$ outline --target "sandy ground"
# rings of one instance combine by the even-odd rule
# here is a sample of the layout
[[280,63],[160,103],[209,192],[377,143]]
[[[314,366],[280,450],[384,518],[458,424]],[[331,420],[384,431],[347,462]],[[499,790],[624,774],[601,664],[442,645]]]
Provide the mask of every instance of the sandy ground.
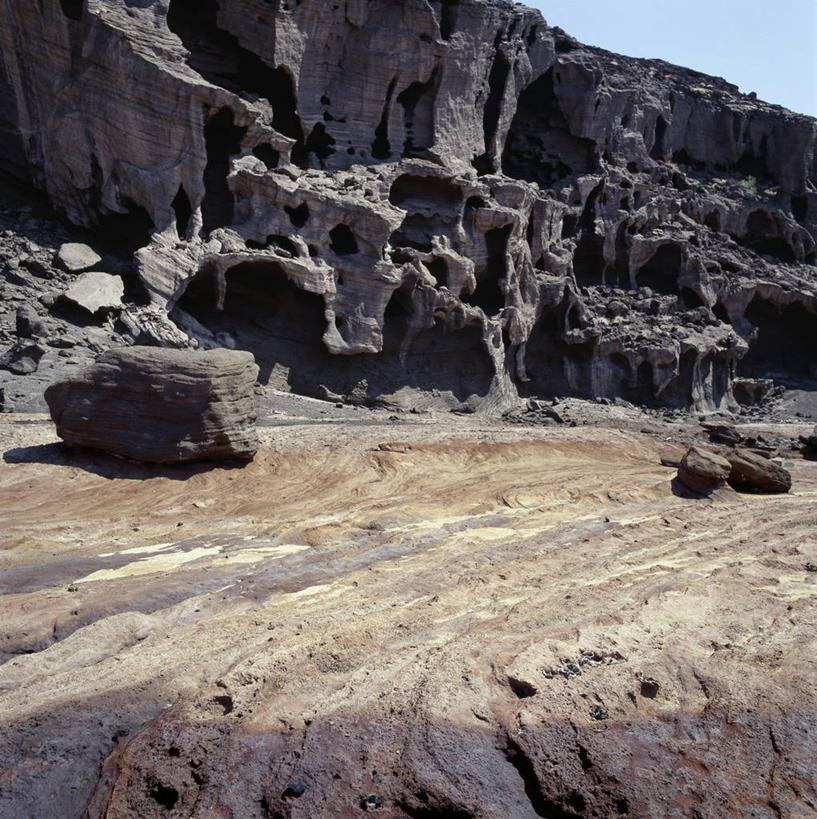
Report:
[[[817,810],[817,608],[817,574],[805,568],[817,562],[817,463],[787,458],[794,488],[785,496],[750,496],[726,488],[705,499],[682,493],[659,457],[682,452],[694,429],[657,423],[590,427],[521,427],[486,418],[351,411],[325,418],[316,403],[297,416],[291,406],[263,420],[260,455],[244,468],[198,466],[176,469],[142,466],[61,448],[45,415],[0,415],[0,715],[0,817],[147,816],[256,817],[435,816],[812,816]],[[805,428],[770,430],[794,436]]]

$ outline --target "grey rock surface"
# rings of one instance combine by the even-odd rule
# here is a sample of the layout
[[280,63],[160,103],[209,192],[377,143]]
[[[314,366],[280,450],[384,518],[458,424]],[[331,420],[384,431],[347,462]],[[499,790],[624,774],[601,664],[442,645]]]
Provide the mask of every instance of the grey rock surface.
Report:
[[91,271],[80,275],[66,290],[63,294],[64,298],[93,315],[101,311],[115,310],[123,307],[124,284],[121,277],[97,271]]
[[90,270],[101,262],[101,258],[93,249],[86,245],[81,243],[66,243],[62,245],[57,253],[56,260],[67,272],[73,273],[77,273]]
[[242,351],[216,350],[201,352],[140,347],[104,353],[96,363],[70,378],[51,385],[44,393],[58,434],[68,445],[98,449],[137,461],[165,463],[220,459],[251,459],[258,448],[253,399],[253,389],[258,370],[250,354]]

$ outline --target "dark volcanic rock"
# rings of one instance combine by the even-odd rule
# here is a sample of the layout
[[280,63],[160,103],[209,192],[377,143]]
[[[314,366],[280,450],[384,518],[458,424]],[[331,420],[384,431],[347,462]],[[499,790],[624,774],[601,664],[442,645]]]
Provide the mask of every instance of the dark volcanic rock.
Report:
[[730,473],[730,462],[723,457],[713,452],[696,447],[691,447],[681,460],[678,472],[678,479],[688,488],[696,492],[707,493],[723,485]]
[[729,484],[736,489],[747,492],[784,493],[790,490],[792,483],[790,472],[761,455],[742,449],[737,449],[724,454],[731,467],[727,480]]
[[54,384],[46,390],[45,396],[60,437],[69,445],[99,449],[139,461],[165,463],[199,460],[252,458],[258,448],[253,401],[253,391],[258,369],[249,353],[224,350],[200,352],[135,347],[103,354],[96,363],[74,377]]

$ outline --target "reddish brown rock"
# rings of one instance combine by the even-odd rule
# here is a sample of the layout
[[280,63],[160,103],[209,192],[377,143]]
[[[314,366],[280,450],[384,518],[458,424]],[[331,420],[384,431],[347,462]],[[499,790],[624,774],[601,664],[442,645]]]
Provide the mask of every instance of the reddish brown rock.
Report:
[[728,452],[725,456],[730,464],[728,482],[733,488],[747,492],[770,493],[785,493],[790,490],[792,483],[791,475],[787,470],[773,461],[759,454],[743,449]]
[[678,472],[678,479],[688,488],[696,492],[706,493],[723,486],[730,473],[730,462],[723,457],[713,452],[696,447],[691,447],[681,460]]

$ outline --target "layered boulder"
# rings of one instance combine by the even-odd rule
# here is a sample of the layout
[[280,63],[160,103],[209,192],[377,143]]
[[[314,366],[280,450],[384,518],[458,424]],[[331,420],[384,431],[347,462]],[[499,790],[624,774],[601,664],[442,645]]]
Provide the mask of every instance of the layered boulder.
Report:
[[44,394],[59,435],[69,446],[94,448],[137,461],[163,463],[221,459],[252,459],[258,447],[252,391],[259,371],[250,353],[220,349],[202,352],[141,347],[105,352],[96,363],[74,376],[50,386]]
[[697,493],[707,494],[723,486],[730,474],[730,462],[724,457],[714,452],[693,446],[687,452],[680,461],[678,472],[678,480],[689,489]]

